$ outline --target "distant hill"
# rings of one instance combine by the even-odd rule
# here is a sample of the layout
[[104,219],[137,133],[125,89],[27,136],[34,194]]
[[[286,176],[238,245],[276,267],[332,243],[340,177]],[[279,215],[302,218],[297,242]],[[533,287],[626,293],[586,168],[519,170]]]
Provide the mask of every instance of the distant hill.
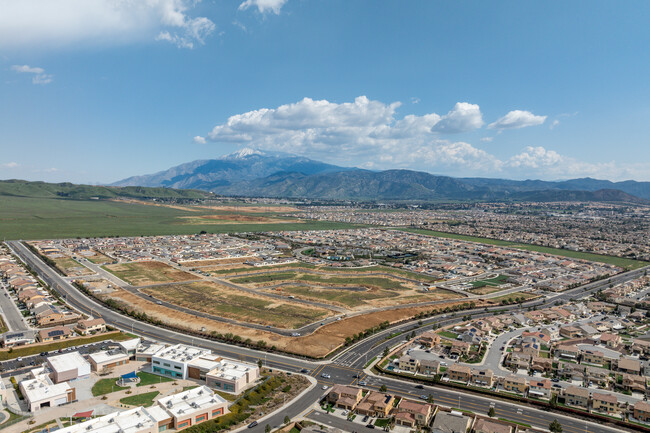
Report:
[[406,170],[390,170],[379,172],[363,170],[351,170],[351,171],[305,175],[297,173],[278,173],[264,178],[241,182],[226,186],[213,187],[212,191],[221,195],[280,197],[343,200],[407,200],[411,201],[466,200],[498,201],[505,200],[530,201],[592,201],[646,203],[650,202],[618,190],[606,189],[594,191],[583,191],[548,189],[521,191],[517,188],[496,187],[475,185],[460,179],[444,176],[437,176],[422,172]]
[[136,186],[132,187],[114,187],[83,185],[68,183],[56,183],[34,182],[19,180],[0,180],[0,196],[5,196],[39,198],[51,198],[84,200],[93,198],[106,199],[119,197],[145,199],[198,199],[210,196],[209,192],[193,190],[179,190],[167,188],[153,188]]
[[152,187],[193,188],[231,196],[304,198],[342,200],[422,200],[486,200],[557,201],[606,201],[639,203],[650,199],[650,182],[612,182],[587,178],[556,182],[533,180],[518,181],[505,179],[471,178],[456,178],[409,170],[372,171],[331,165],[299,156],[244,149],[239,152],[216,159],[196,161],[181,165],[150,175],[132,177],[112,184],[118,186],[136,185]]
[[239,182],[263,178],[279,172],[293,172],[308,175],[320,173],[344,171],[350,169],[312,160],[308,158],[280,153],[263,152],[250,149],[244,149],[238,152],[216,159],[195,161],[180,165],[151,175],[135,176],[113,183],[112,186],[142,186],[157,187],[162,186],[174,188],[188,188],[209,190]]

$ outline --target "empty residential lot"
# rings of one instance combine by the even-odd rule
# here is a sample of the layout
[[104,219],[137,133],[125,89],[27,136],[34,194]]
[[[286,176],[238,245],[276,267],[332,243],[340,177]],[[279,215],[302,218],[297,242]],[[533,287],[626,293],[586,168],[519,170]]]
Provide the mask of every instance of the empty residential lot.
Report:
[[176,269],[163,263],[154,261],[147,261],[143,262],[134,262],[110,265],[103,266],[105,269],[124,281],[134,286],[141,286],[155,284],[196,280],[196,276]]
[[248,323],[253,323],[291,329],[297,328],[333,315],[334,311],[298,303],[261,296],[252,295],[246,292],[211,282],[194,282],[196,283],[144,288],[143,292],[170,303],[217,316],[228,318]]

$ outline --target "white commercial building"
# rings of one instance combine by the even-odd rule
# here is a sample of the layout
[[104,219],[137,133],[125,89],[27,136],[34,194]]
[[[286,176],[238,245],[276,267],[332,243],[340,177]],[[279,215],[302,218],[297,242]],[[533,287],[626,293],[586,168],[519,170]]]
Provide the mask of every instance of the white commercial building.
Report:
[[160,350],[152,356],[152,371],[155,373],[175,378],[187,379],[188,375],[188,362],[203,355],[210,355],[211,351],[207,349],[203,349],[191,346],[178,344]]
[[59,383],[89,377],[91,370],[90,363],[84,359],[82,355],[78,352],[71,352],[69,353],[53,356],[47,358],[47,364],[52,372],[52,379],[55,383]]
[[33,412],[43,408],[59,406],[76,400],[75,389],[67,383],[61,383],[55,384],[47,373],[40,373],[44,369],[37,369],[32,372],[34,378],[21,381],[19,385],[22,393],[27,403],[29,410]]

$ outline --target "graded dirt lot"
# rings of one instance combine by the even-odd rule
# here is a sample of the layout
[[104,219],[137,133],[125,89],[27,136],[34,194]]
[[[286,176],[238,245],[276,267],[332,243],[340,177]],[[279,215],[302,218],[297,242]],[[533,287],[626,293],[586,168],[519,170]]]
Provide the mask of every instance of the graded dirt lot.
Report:
[[104,266],[105,269],[125,281],[134,286],[139,286],[163,283],[178,282],[196,280],[196,276],[176,269],[166,264],[155,261],[145,261],[143,262],[133,262],[109,265]]
[[73,259],[69,257],[62,257],[58,258],[52,258],[56,266],[61,272],[67,276],[81,276],[94,274],[91,270],[87,268]]
[[238,213],[278,213],[297,212],[300,210],[294,207],[284,206],[245,206],[225,205],[223,206],[195,206],[198,208],[209,209],[214,211],[218,211]]
[[[386,321],[392,323],[401,321],[412,317],[422,312],[429,312],[434,307],[410,307],[354,316],[343,319],[321,327],[312,334],[300,337],[288,337],[265,331],[199,318],[193,315],[176,311],[141,298],[129,292],[118,290],[108,295],[101,295],[102,299],[113,299],[118,301],[126,307],[153,317],[171,326],[198,332],[203,332],[205,336],[230,333],[241,337],[242,341],[249,339],[254,343],[261,340],[265,342],[269,347],[274,346],[280,350],[292,353],[319,358],[334,350],[345,342],[346,338]],[[463,302],[451,302],[434,306],[438,310],[458,304]],[[205,327],[205,331],[200,330]]]
[[95,264],[99,264],[99,265],[113,262],[115,260],[105,255],[98,252],[94,251],[94,255],[90,256],[84,256],[86,259]]
[[333,315],[333,311],[308,305],[261,296],[256,296],[249,293],[211,282],[198,282],[194,283],[169,286],[152,287],[144,289],[142,291],[164,301],[202,312],[243,322],[274,326],[279,328],[294,329]]
[[232,258],[212,259],[201,260],[183,261],[178,263],[181,265],[189,268],[194,267],[200,267],[204,270],[211,270],[206,267],[213,267],[218,270],[221,266],[226,267],[225,265],[235,265],[233,264],[241,265],[246,262],[258,262],[262,260],[258,257],[254,256],[249,256],[247,257],[236,257]]

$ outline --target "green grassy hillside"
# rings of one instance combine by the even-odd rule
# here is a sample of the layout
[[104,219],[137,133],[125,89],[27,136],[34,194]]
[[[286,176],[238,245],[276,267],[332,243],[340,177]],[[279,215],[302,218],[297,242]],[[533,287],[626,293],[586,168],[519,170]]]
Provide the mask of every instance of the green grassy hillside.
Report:
[[5,180],[0,182],[0,196],[26,197],[37,198],[52,198],[85,200],[93,198],[105,199],[122,197],[127,198],[152,199],[198,199],[207,197],[211,194],[202,191],[192,190],[179,190],[167,188],[131,187],[112,187],[85,185],[80,185],[69,183],[56,183],[34,182],[19,180]]

